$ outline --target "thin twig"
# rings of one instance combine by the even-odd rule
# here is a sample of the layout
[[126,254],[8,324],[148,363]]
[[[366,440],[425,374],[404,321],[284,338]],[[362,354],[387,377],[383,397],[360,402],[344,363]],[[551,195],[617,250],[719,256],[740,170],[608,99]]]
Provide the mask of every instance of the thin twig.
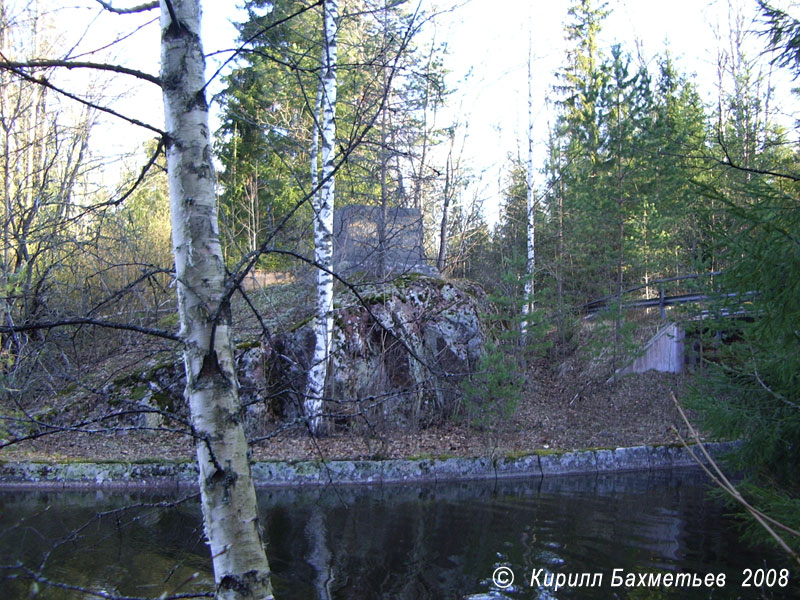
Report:
[[4,60],[0,65],[7,68],[22,69],[51,68],[65,68],[70,70],[83,68],[88,69],[106,71],[132,76],[137,78],[154,84],[161,87],[162,83],[159,77],[150,74],[139,70],[129,68],[122,65],[82,61],[66,60],[37,59],[28,61],[12,61]]
[[799,532],[779,522],[750,505],[725,475],[706,449],[697,432],[691,424],[673,392],[672,399],[680,415],[707,462],[714,469],[715,475],[695,453],[675,428],[673,428],[674,433],[693,458],[713,481],[724,491],[744,507],[771,536],[787,554],[791,556],[796,563],[800,566],[800,557],[789,546],[777,532],[772,528],[771,524],[799,538]]
[[106,328],[132,331],[177,342],[183,342],[182,336],[167,331],[126,323],[113,322],[87,317],[70,317],[65,319],[43,322],[36,322],[19,325],[5,326],[0,326],[0,334],[7,334],[28,331],[46,330],[61,327],[77,325],[89,325]]
[[44,77],[35,77],[18,68],[10,66],[8,62],[0,62],[0,67],[31,83],[37,84],[54,91],[64,96],[82,104],[88,107],[111,115],[128,122],[134,125],[148,129],[156,133],[162,138],[166,137],[166,133],[157,127],[153,126],[134,118],[126,116],[110,108],[90,101],[77,95],[67,91],[53,84]]
[[154,1],[128,8],[117,8],[111,5],[111,3],[103,0],[96,0],[105,10],[117,14],[131,14],[149,11],[158,8],[159,4],[158,1]]

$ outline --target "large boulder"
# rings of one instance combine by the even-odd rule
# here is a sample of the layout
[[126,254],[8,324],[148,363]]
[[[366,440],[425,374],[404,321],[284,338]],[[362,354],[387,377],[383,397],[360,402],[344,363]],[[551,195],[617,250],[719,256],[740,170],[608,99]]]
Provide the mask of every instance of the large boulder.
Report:
[[[476,369],[483,349],[485,334],[481,318],[487,307],[485,293],[474,284],[415,274],[399,278],[388,284],[370,287],[359,294],[347,292],[338,295],[335,310],[331,357],[324,410],[331,417],[325,420],[328,427],[340,425],[376,427],[381,429],[425,426],[441,421],[459,408],[461,400],[461,381]],[[263,344],[264,392],[274,414],[284,419],[302,418],[303,393],[314,346],[313,318],[282,334],[273,336]]]
[[[485,292],[475,284],[410,273],[385,285],[364,287],[358,295],[347,290],[337,293],[331,359],[325,395],[325,427],[412,428],[438,423],[458,410],[461,404],[461,381],[476,369],[483,351],[485,333],[480,316],[488,310]],[[237,343],[235,358],[245,426],[249,434],[256,437],[269,430],[269,423],[303,419],[303,401],[315,340],[313,318],[307,318],[282,332]],[[139,424],[151,428],[161,426],[165,412],[185,420],[189,418],[183,395],[185,380],[182,356],[178,353],[161,355],[106,387],[106,393],[113,403],[123,400],[137,408],[158,410],[142,414]]]

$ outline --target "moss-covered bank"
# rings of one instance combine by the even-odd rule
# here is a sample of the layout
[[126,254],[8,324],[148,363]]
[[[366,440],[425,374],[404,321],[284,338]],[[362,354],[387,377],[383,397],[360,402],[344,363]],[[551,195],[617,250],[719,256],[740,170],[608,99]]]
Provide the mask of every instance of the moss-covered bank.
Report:
[[[417,459],[306,461],[265,461],[252,463],[252,473],[257,486],[299,486],[303,485],[423,482],[436,482],[521,477],[537,478],[547,476],[693,467],[696,462],[685,448],[673,445],[661,445],[542,453],[477,458],[431,457]],[[0,487],[76,487],[99,488],[168,486],[189,487],[196,485],[197,469],[193,462],[38,462],[6,462],[0,463]],[[705,446],[711,453],[718,456],[731,448],[732,443],[712,443]]]

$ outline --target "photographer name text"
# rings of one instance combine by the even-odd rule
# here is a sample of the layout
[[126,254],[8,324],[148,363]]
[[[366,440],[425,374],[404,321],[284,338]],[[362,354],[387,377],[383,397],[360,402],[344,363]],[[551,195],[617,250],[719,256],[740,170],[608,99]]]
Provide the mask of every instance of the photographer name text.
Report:
[[[595,572],[554,573],[544,569],[534,569],[528,581],[530,587],[557,589],[568,588],[601,587],[606,584],[613,588],[724,588],[731,583],[728,573],[662,572],[628,572],[618,568],[609,573]],[[789,569],[754,568],[745,568],[734,585],[743,588],[761,588],[786,587],[789,582]],[[507,589],[513,585],[516,576],[509,566],[500,566],[495,569],[492,580],[499,589]]]

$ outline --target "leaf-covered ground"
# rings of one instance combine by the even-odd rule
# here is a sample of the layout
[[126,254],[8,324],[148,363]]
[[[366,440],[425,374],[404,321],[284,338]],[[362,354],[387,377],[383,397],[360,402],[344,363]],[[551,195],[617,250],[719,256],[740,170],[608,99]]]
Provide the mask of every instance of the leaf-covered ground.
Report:
[[[392,432],[368,435],[363,433],[338,433],[325,438],[313,439],[302,429],[289,430],[253,446],[253,459],[285,459],[402,458],[436,456],[495,456],[530,452],[537,449],[572,449],[625,446],[677,442],[673,427],[685,431],[671,398],[673,391],[680,397],[686,382],[686,376],[652,373],[627,377],[615,384],[597,383],[587,384],[583,379],[533,377],[515,413],[507,419],[489,416],[476,425],[456,419],[443,425],[410,432]],[[10,446],[0,451],[0,458],[7,460],[21,459],[54,460],[64,459],[115,460],[191,459],[195,456],[191,439],[184,435],[160,432],[79,433],[67,430]]]
[[[521,401],[509,418],[489,412],[476,418],[460,415],[438,426],[411,431],[365,432],[362,426],[355,432],[342,432],[314,440],[300,425],[251,446],[255,460],[280,459],[402,458],[432,456],[490,456],[528,453],[538,449],[574,449],[627,446],[677,442],[673,428],[686,431],[671,398],[673,391],[680,400],[692,375],[650,373],[628,376],[615,383],[606,383],[609,357],[589,360],[590,352],[579,350],[562,360],[538,359],[519,378],[525,379]],[[71,425],[126,408],[124,404],[107,397],[104,391],[112,382],[126,382],[146,365],[171,364],[178,355],[166,345],[139,343],[116,349],[106,360],[87,364],[85,376],[72,394],[55,394],[34,400],[25,410],[48,424],[63,426],[62,430],[0,449],[0,460],[28,459],[49,460],[68,459],[109,460],[194,459],[193,440],[186,434],[136,431],[129,422],[110,434],[101,432],[109,426],[107,421],[88,422],[82,429],[98,433],[79,433]],[[274,331],[309,316],[311,308],[301,285],[270,286],[255,297],[261,322],[253,320],[249,306],[238,306],[235,315],[243,339],[257,338],[262,324]],[[579,348],[588,349],[595,325],[583,324]],[[656,329],[659,324],[641,327],[639,343],[646,340]],[[0,430],[0,439],[13,437]],[[180,422],[169,427],[186,429]],[[137,382],[126,389],[136,391]]]

